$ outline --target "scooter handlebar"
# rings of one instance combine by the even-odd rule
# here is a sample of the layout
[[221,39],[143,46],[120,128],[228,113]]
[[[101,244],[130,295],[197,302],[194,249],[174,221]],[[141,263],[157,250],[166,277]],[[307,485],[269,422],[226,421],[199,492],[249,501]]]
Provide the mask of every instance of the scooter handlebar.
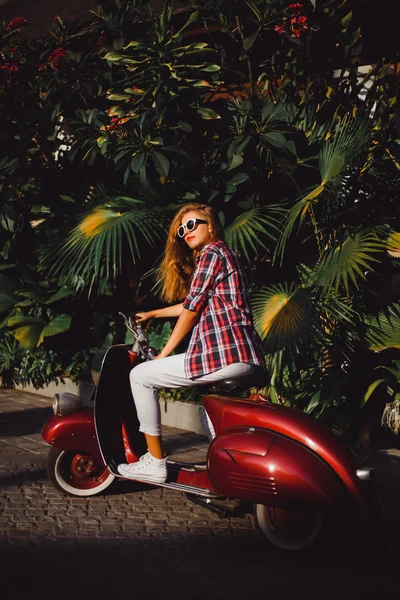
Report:
[[155,357],[157,353],[154,349],[149,347],[149,339],[147,333],[143,330],[142,325],[132,320],[132,316],[128,318],[124,313],[120,312],[119,313],[123,318],[126,326],[132,334],[134,339],[133,350],[135,353],[140,355],[142,359],[151,360]]

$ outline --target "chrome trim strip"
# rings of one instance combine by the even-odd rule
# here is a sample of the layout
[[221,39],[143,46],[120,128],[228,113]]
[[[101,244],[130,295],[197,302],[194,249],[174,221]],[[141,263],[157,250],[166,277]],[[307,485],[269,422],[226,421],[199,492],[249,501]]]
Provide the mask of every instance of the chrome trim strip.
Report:
[[191,472],[204,471],[202,472],[207,471],[207,467],[206,463],[202,464],[196,463],[188,463],[177,461],[167,459],[167,463],[168,467],[172,467],[172,468]]

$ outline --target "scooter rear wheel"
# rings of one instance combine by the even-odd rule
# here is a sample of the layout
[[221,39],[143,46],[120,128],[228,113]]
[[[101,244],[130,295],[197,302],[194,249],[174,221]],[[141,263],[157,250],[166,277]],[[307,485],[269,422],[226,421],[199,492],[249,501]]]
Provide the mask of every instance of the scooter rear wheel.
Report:
[[111,485],[115,478],[108,470],[106,466],[93,457],[77,451],[68,452],[55,448],[51,448],[48,456],[47,471],[49,478],[56,487],[68,495],[83,497],[93,496],[102,492]]
[[282,549],[289,550],[301,550],[313,544],[319,536],[323,522],[323,516],[319,513],[293,508],[289,509],[272,507],[260,504],[254,504],[254,515],[256,523],[262,533],[268,540],[272,544]]

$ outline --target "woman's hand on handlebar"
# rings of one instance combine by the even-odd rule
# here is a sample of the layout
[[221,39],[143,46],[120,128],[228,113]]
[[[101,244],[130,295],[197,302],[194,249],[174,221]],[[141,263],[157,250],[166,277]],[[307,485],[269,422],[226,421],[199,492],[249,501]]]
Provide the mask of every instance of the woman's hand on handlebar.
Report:
[[183,310],[183,303],[159,309],[155,309],[150,311],[144,312],[139,312],[135,314],[135,316],[137,323],[140,323],[153,318],[168,318],[179,317]]
[[150,319],[153,318],[153,311],[149,311],[147,312],[139,312],[135,314],[135,318],[137,323],[141,323]]

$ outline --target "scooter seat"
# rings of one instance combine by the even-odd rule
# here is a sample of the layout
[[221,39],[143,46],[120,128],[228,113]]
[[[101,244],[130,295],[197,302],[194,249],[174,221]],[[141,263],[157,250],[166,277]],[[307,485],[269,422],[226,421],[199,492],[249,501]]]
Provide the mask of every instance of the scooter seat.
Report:
[[209,386],[204,386],[207,394],[230,395],[234,392],[236,394],[242,394],[250,388],[262,388],[268,385],[269,379],[267,372],[260,368],[257,368],[257,370],[249,375],[242,377],[225,379]]

